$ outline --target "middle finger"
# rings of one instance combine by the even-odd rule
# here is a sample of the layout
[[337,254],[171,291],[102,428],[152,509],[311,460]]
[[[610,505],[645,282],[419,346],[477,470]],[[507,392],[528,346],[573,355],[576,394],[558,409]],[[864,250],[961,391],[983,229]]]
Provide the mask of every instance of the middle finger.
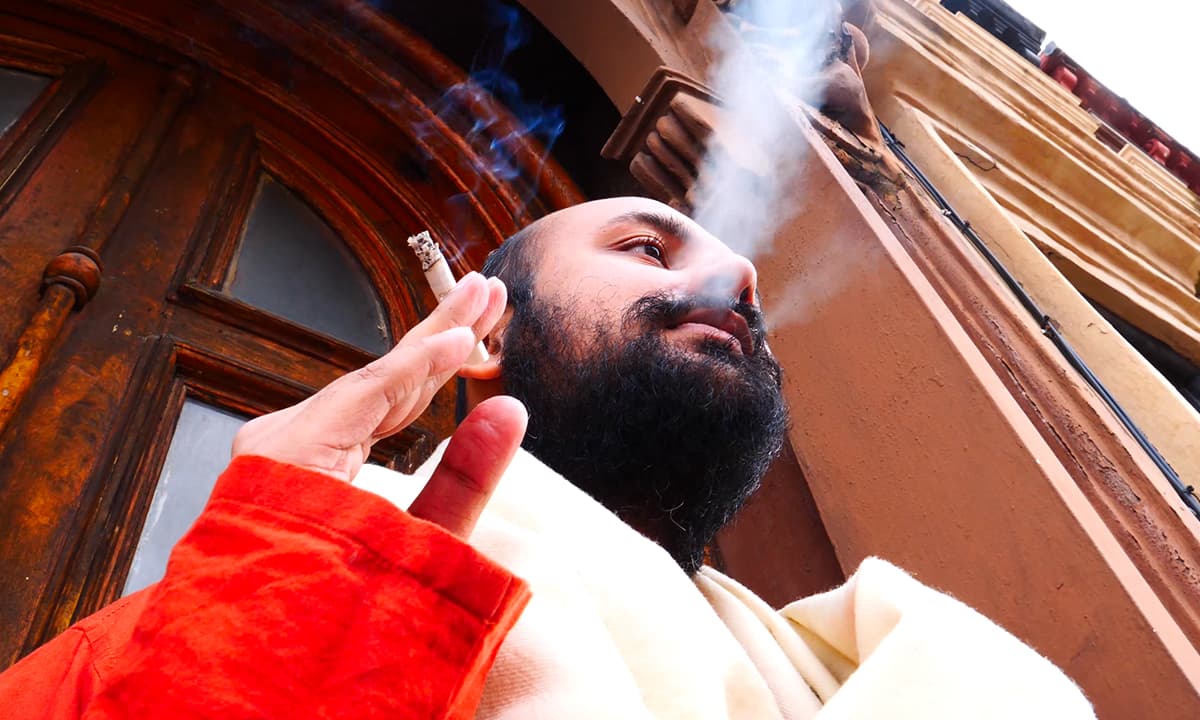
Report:
[[450,293],[446,295],[427,317],[407,332],[400,342],[403,343],[421,340],[453,327],[463,326],[472,327],[488,307],[491,290],[484,277],[475,271],[464,276]]

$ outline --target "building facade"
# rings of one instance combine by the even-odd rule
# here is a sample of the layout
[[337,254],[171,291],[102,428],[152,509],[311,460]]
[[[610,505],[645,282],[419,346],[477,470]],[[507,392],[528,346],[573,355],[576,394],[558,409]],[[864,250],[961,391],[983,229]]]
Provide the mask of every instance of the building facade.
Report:
[[[57,0],[45,3],[0,2],[0,275],[6,290],[0,318],[0,656],[6,665],[104,604],[152,579],[168,539],[205,495],[200,480],[224,464],[219,449],[243,419],[287,405],[380,352],[434,304],[403,239],[426,227],[448,246],[457,273],[479,267],[489,250],[528,220],[587,198],[635,191],[688,209],[704,145],[746,146],[710,86],[717,48],[748,41],[732,4],[697,0],[530,0],[503,4],[256,0],[168,5],[141,0]],[[1185,489],[1200,479],[1200,418],[1187,393],[1200,353],[1200,203],[1173,155],[1128,139],[1068,87],[1062,63],[1039,66],[969,18],[928,0],[846,3],[846,43],[825,69],[830,93],[819,108],[779,97],[802,148],[764,154],[787,173],[794,207],[757,263],[767,305],[796,285],[826,288],[772,328],[794,417],[790,446],[740,520],[718,539],[712,558],[774,603],[830,587],[869,555],[881,555],[978,608],[1066,669],[1106,717],[1192,718],[1200,709],[1200,526]],[[377,449],[374,460],[402,468],[418,462],[453,426],[450,388],[411,429]],[[775,173],[749,161],[746,172]]]

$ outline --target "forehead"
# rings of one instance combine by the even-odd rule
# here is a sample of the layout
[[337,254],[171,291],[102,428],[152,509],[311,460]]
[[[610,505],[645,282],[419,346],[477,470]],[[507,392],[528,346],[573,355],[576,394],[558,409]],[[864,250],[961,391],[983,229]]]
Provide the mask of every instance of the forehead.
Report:
[[605,246],[609,242],[633,232],[643,230],[668,235],[697,251],[728,253],[732,252],[726,245],[690,218],[664,204],[645,198],[627,197],[593,201],[562,210],[546,218],[547,227],[545,249],[550,254],[584,253],[589,250]]

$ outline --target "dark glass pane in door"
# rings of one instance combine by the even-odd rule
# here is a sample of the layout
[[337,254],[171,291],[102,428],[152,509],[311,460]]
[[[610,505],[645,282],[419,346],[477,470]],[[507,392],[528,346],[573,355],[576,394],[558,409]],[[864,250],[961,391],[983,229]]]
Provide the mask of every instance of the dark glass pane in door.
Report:
[[129,594],[158,581],[163,576],[171,550],[193,524],[209,498],[218,476],[229,464],[233,437],[247,419],[199,401],[187,398],[180,415],[143,528],[123,593]]
[[0,68],[0,135],[7,131],[27,110],[51,81],[49,77],[7,68]]
[[380,355],[391,347],[381,303],[366,272],[335,231],[306,203],[290,190],[270,177],[264,177],[249,216],[240,247],[230,271],[226,292],[233,297],[307,327],[340,339]]

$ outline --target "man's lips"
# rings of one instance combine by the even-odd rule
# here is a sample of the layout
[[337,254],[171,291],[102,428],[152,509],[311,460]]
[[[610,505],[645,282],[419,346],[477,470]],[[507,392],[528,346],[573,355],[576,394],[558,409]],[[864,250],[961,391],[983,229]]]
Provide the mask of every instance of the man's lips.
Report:
[[701,308],[691,311],[678,321],[672,328],[677,328],[689,325],[694,325],[712,329],[736,342],[743,355],[749,356],[753,354],[755,350],[752,334],[746,321],[741,315],[731,310],[715,308]]

